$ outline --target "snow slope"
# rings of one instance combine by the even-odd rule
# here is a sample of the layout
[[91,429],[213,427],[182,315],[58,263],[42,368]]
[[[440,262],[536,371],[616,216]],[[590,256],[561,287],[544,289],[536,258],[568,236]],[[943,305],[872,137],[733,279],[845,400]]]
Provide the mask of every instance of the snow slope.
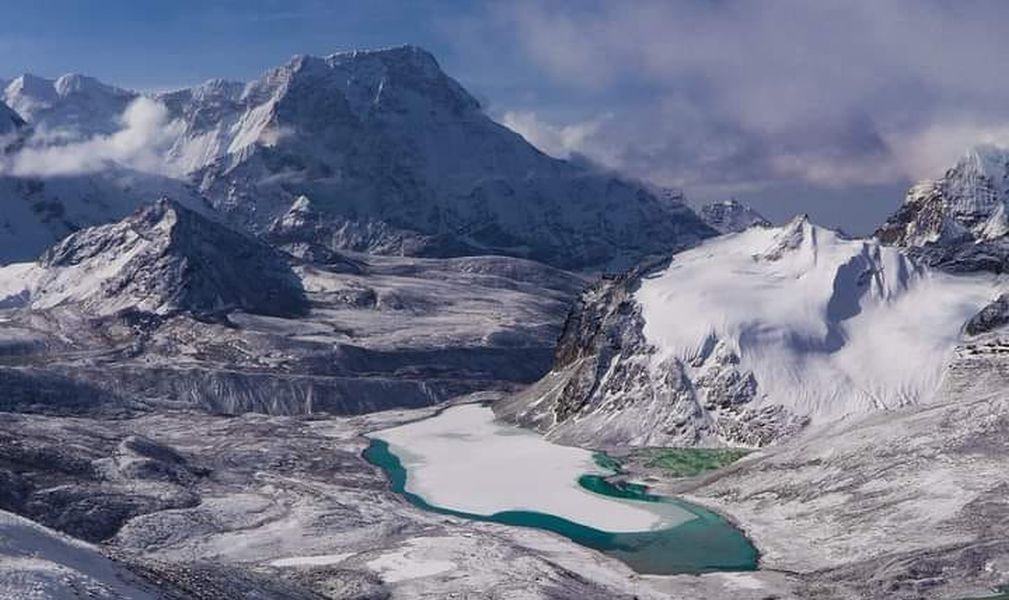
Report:
[[125,598],[140,600],[162,598],[140,583],[131,573],[104,556],[93,546],[46,528],[31,521],[4,511],[0,511],[0,598],[23,600],[58,600],[74,598],[90,598],[98,600],[118,600]]
[[780,229],[755,229],[677,256],[665,272],[644,280],[635,298],[641,304],[645,338],[656,347],[655,364],[672,358],[686,364],[696,363],[717,347],[739,357],[738,371],[752,372],[758,385],[757,400],[784,406],[791,412],[824,420],[929,400],[968,319],[999,293],[994,277],[956,277],[919,268],[900,252],[871,241],[844,239],[801,218]]
[[810,429],[877,411],[930,401],[943,379],[945,368],[964,336],[964,325],[1006,287],[996,274],[954,275],[920,266],[898,250],[872,240],[848,240],[801,217],[781,228],[755,228],[717,238],[674,256],[668,266],[656,268],[648,275],[607,282],[585,293],[568,320],[552,372],[535,386],[498,406],[499,414],[530,424],[563,441],[594,444],[625,443],[644,445],[765,445]]

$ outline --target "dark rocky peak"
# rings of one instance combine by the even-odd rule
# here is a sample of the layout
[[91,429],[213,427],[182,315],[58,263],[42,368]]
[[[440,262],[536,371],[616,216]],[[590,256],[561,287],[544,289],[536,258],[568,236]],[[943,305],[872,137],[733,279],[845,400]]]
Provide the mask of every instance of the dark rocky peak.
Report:
[[967,152],[939,179],[920,182],[910,189],[901,207],[874,234],[881,242],[905,248],[927,264],[951,271],[1005,271],[1009,263],[1009,149],[992,146],[978,146]]
[[307,196],[299,196],[292,204],[288,211],[273,221],[263,237],[271,244],[304,261],[327,267],[328,270],[346,273],[363,273],[363,265],[334,249],[332,241],[335,231],[331,221],[318,211]]
[[70,236],[45,253],[38,262],[45,272],[42,283],[32,295],[32,303],[36,308],[72,303],[97,314],[111,314],[126,309],[163,314],[182,312],[201,315],[239,310],[277,316],[297,316],[307,312],[307,302],[300,282],[282,254],[259,241],[233,230],[171,200],[162,199],[137,211],[121,222],[85,229]]

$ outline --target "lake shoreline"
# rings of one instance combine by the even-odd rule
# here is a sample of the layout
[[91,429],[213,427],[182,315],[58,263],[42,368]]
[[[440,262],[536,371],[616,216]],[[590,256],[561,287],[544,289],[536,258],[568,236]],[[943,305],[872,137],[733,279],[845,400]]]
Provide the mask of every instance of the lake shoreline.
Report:
[[[370,445],[361,453],[364,459],[383,470],[393,491],[418,508],[465,519],[546,530],[620,560],[642,575],[700,574],[710,572],[747,572],[759,569],[760,555],[748,536],[717,512],[673,497],[642,494],[643,490],[600,489],[582,488],[585,498],[576,502],[611,499],[636,511],[645,503],[654,509],[683,511],[688,517],[667,527],[649,530],[607,531],[558,514],[525,509],[476,512],[442,505],[409,488],[409,466],[404,466],[391,444],[376,434],[397,429],[399,438],[411,439],[402,433],[407,427],[445,415],[448,410],[466,405],[456,404],[440,408],[429,416],[365,435]],[[535,437],[536,441],[567,452],[575,451],[591,456],[588,451],[543,442],[538,434],[510,426],[506,432],[497,431],[490,437],[500,444],[504,438],[520,437],[523,442],[530,442],[526,435]],[[456,427],[438,431],[437,424],[421,426],[433,430],[437,444],[451,444],[453,437],[468,437]],[[600,482],[623,473],[613,471],[606,473],[576,473],[573,477],[589,475]],[[495,426],[499,425],[488,408],[489,415]],[[412,456],[414,462],[420,464],[424,461]],[[433,442],[418,438],[428,444]]]

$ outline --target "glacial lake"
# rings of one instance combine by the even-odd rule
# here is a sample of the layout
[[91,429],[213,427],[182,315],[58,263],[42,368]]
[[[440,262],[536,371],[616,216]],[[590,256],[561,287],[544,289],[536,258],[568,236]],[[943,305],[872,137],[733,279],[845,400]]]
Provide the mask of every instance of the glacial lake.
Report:
[[550,443],[536,433],[496,421],[491,408],[474,403],[450,407],[435,416],[370,434],[371,443],[363,455],[386,472],[393,490],[421,509],[468,519],[543,529],[622,560],[640,574],[672,574],[756,570],[758,553],[746,537],[726,520],[707,509],[676,499],[650,494],[643,485],[616,486],[605,480],[613,471],[600,465],[590,451]]

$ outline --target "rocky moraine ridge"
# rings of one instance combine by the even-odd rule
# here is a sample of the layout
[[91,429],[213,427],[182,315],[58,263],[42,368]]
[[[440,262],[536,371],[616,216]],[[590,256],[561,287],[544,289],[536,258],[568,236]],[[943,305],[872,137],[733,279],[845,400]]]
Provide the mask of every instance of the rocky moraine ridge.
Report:
[[0,266],[0,345],[2,404],[6,410],[103,413],[191,406],[231,414],[253,411],[275,414],[356,413],[393,407],[428,405],[469,391],[510,386],[537,378],[546,363],[568,302],[584,284],[581,278],[534,262],[504,257],[425,259],[341,256],[329,250],[319,263],[289,254],[169,200],[161,200],[116,223],[78,231],[44,253],[37,262]]

